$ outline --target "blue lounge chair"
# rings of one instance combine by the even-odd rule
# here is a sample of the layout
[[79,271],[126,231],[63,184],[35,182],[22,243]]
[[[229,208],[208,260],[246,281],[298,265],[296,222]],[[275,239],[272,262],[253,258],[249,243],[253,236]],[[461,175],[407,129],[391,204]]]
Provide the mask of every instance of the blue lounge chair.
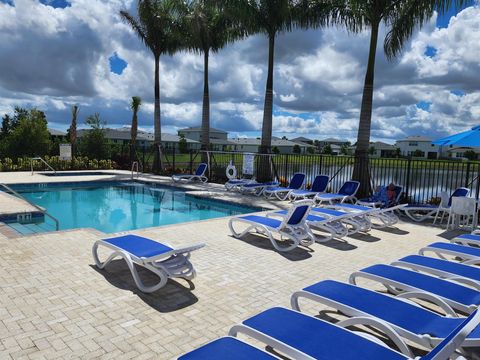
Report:
[[477,229],[470,234],[463,234],[456,237],[451,240],[451,242],[465,245],[469,246],[473,246],[480,247],[480,234]]
[[352,181],[347,181],[343,184],[338,193],[330,193],[320,194],[316,195],[314,199],[318,204],[325,203],[332,204],[336,202],[344,203],[345,202],[352,202],[356,200],[355,196],[359,188],[360,184],[358,181]]
[[[127,235],[114,238],[99,240],[94,243],[92,250],[93,257],[97,267],[101,269],[105,268],[111,261],[118,257],[123,258],[126,262],[131,272],[137,287],[143,292],[149,293],[157,290],[165,286],[169,278],[182,278],[188,280],[192,280],[195,276],[195,271],[189,259],[192,251],[202,248],[204,244],[178,249],[174,249],[167,245],[142,237],[135,235]],[[144,285],[135,267],[135,264],[143,267],[149,270],[159,277],[159,281],[156,285],[149,286]],[[104,262],[100,261],[98,254],[98,246],[103,246],[113,251]]]
[[412,255],[401,258],[390,265],[395,266],[404,267],[410,269],[423,272],[462,283],[466,284],[480,290],[480,269],[479,267],[467,265],[451,261],[423,256],[417,255]]
[[228,336],[217,339],[201,347],[179,357],[178,360],[254,360],[277,360],[281,359],[236,338]]
[[[306,219],[306,225],[312,229],[323,231],[329,233],[328,237],[322,234],[320,239],[316,234],[315,241],[320,243],[328,241],[334,238],[340,239],[348,235],[348,229],[342,223],[343,217],[324,217],[317,215],[311,212]],[[268,217],[277,216],[284,218],[284,217],[288,216],[289,210],[282,210],[267,214]]]
[[201,163],[197,168],[195,174],[180,174],[172,175],[172,179],[174,182],[185,181],[200,181],[204,183],[208,181],[208,179],[205,175],[205,173],[207,169],[207,164],[205,163]]
[[439,214],[442,213],[442,220],[445,213],[449,211],[453,197],[465,197],[469,194],[470,190],[466,188],[460,187],[453,192],[450,197],[446,196],[442,196],[442,199],[440,205],[420,204],[409,204],[402,209],[408,217],[414,221],[419,222],[429,219],[433,218],[435,223],[438,218]]
[[[404,299],[348,284],[331,280],[325,280],[307,287],[300,291],[294,293],[291,298],[291,305],[294,310],[301,311],[300,304],[307,300],[314,301],[336,310],[350,318],[337,323],[342,327],[346,326],[365,325],[370,326],[382,332],[386,329],[392,329],[399,337],[428,348],[433,348],[448,337],[465,319],[453,313],[444,316],[429,309],[420,306],[414,302],[409,302]],[[480,346],[480,328],[476,328],[463,342],[462,347],[467,348],[475,348]]]
[[408,293],[417,292],[431,294],[443,301],[454,309],[466,313],[470,313],[476,309],[480,304],[480,291],[467,287],[455,282],[424,274],[388,265],[377,264],[352,273],[348,281],[352,284],[356,284],[359,278],[365,278],[369,280],[376,281],[383,285],[393,294]]
[[[359,232],[366,232],[370,230],[371,226],[371,222],[367,217],[365,213],[360,214],[334,209],[318,207],[312,207],[312,213],[318,216],[330,217],[331,218],[340,221],[346,225],[348,230],[348,235],[352,235]],[[378,211],[373,209],[372,211]]]
[[317,195],[326,191],[329,181],[329,177],[325,175],[319,175],[315,177],[315,178],[310,189],[307,190],[305,189],[292,190],[289,195],[289,199],[292,201],[299,199],[305,199],[313,197]]
[[[292,250],[300,245],[305,246],[310,246],[315,241],[315,237],[306,224],[306,219],[313,202],[308,200],[302,200],[293,204],[288,213],[283,220],[279,220],[263,216],[253,215],[242,216],[231,218],[229,222],[229,227],[231,232],[234,237],[240,238],[248,233],[255,232],[267,236],[270,240],[273,246],[279,251],[288,251]],[[278,234],[282,237],[293,242],[289,245],[280,245],[273,235],[274,233]],[[241,232],[237,232],[232,225],[239,222],[249,225],[246,229]]]
[[378,208],[371,207],[363,205],[355,204],[350,204],[344,203],[342,204],[337,204],[330,206],[331,208],[343,211],[355,213],[360,214],[358,215],[365,214],[370,220],[370,226],[377,229],[382,228],[389,227],[395,225],[399,220],[398,216],[394,212],[406,206],[406,204],[397,205],[392,207]]
[[261,196],[262,195],[264,190],[269,187],[277,186],[280,183],[277,181],[272,181],[268,182],[260,183],[254,182],[250,183],[239,186],[239,191],[244,194],[252,194],[257,196]]
[[280,200],[286,200],[288,197],[291,191],[300,189],[303,187],[305,180],[305,174],[301,173],[295,173],[292,177],[288,187],[275,186],[273,187],[268,187],[263,191],[263,195],[268,199],[274,198],[275,197]]
[[452,257],[461,259],[461,262],[465,264],[476,265],[480,265],[480,248],[449,243],[440,242],[436,242],[429,245],[419,250],[419,254],[423,255],[428,252],[432,252],[444,260],[446,255],[448,255]]

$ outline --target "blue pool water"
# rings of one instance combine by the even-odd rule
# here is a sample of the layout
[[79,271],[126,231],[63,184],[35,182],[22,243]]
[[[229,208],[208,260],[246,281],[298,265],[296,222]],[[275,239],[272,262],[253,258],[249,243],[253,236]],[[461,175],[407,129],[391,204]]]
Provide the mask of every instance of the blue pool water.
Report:
[[261,210],[253,207],[240,206],[220,201],[202,199],[186,194],[182,189],[166,186],[157,186],[133,182],[131,183],[77,183],[73,185],[61,184],[27,186],[23,185],[13,187],[30,201],[44,208],[60,221],[60,230],[79,228],[94,228],[107,233],[207,219],[249,213]]

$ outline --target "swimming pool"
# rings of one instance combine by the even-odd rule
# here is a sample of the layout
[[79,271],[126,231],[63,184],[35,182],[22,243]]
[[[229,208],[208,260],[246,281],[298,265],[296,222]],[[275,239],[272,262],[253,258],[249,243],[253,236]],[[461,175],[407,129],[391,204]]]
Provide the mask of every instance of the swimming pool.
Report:
[[93,182],[82,183],[77,183],[18,185],[11,186],[28,200],[42,207],[59,220],[61,230],[80,228],[94,228],[107,233],[131,230],[150,227],[249,213],[262,210],[254,207],[241,206],[221,201],[200,198],[187,194],[182,189],[168,186],[152,185],[135,182]]

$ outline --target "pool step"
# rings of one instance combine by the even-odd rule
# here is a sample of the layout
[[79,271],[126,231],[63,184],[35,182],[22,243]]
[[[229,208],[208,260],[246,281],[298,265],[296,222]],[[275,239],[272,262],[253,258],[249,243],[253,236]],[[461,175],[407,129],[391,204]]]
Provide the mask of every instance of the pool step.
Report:
[[56,230],[51,226],[49,224],[43,223],[32,223],[28,224],[14,223],[9,223],[7,225],[21,235],[28,235],[46,232],[52,231]]

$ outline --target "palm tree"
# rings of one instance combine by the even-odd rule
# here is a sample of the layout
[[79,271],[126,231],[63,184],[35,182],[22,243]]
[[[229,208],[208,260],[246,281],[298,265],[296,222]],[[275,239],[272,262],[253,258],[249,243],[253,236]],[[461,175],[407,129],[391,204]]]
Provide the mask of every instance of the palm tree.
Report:
[[202,150],[208,150],[210,137],[210,106],[209,83],[209,58],[210,52],[216,53],[230,42],[232,42],[242,36],[241,32],[234,29],[225,8],[225,2],[216,0],[193,0],[189,5],[189,13],[187,19],[187,23],[188,35],[186,47],[196,52],[203,53],[204,59],[204,85],[202,115],[202,137],[201,146]]
[[387,31],[384,40],[384,52],[389,60],[394,59],[402,50],[404,45],[412,35],[414,30],[420,27],[430,20],[435,10],[444,13],[453,6],[462,7],[470,2],[467,0],[347,0],[337,5],[340,17],[350,30],[357,32],[367,28],[371,31],[367,69],[365,77],[361,107],[354,166],[353,179],[360,181],[361,185],[359,196],[366,196],[370,191],[370,179],[368,155],[370,140],[374,84],[376,50],[378,41],[380,23],[384,23]]
[[138,112],[142,102],[141,98],[137,96],[133,96],[131,102],[130,106],[133,112],[132,118],[131,131],[131,159],[133,162],[136,156],[136,144],[138,129]]
[[153,53],[155,62],[155,83],[154,130],[154,139],[155,157],[153,169],[156,171],[163,169],[161,154],[161,130],[160,107],[160,77],[159,72],[160,56],[164,54],[172,55],[182,47],[182,38],[181,23],[185,13],[185,8],[184,3],[180,0],[139,0],[137,8],[138,18],[130,14],[126,11],[120,11],[121,16],[131,27],[144,44]]
[[79,111],[79,109],[78,105],[73,105],[71,111],[72,117],[69,131],[72,155],[72,159],[76,154],[77,132],[77,119]]

